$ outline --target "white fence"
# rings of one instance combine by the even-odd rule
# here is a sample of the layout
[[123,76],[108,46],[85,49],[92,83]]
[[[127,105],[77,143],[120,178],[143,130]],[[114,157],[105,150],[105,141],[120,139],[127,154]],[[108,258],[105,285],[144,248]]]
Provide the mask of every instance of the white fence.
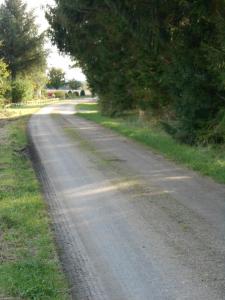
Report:
[[39,99],[27,101],[25,101],[18,103],[12,103],[5,106],[8,107],[19,107],[27,105],[40,105],[51,104],[51,103],[53,104],[58,102],[61,101],[61,100],[57,98],[52,98],[54,99]]

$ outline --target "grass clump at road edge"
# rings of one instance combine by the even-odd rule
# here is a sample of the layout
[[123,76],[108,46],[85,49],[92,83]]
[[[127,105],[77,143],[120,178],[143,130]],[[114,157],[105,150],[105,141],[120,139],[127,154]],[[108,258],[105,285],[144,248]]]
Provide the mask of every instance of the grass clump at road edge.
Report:
[[[83,102],[82,107],[78,115],[88,120],[90,120],[116,131],[123,135],[133,139],[148,146],[152,149],[162,154],[166,157],[174,161],[182,164],[193,170],[197,171],[204,175],[210,176],[218,182],[225,183],[225,146],[219,146],[197,147],[192,147],[188,145],[181,144],[175,140],[161,129],[156,126],[151,126],[151,124],[143,121],[138,121],[137,117],[111,118],[102,116],[99,112],[87,113],[85,111],[85,105],[87,105],[87,111],[89,108],[90,104],[85,104]],[[97,110],[97,104],[92,104],[92,111]],[[77,108],[80,109],[78,104]]]
[[0,130],[0,299],[5,299],[9,296],[21,299],[69,299],[67,291],[67,284],[60,266],[56,252],[52,234],[49,228],[50,223],[41,193],[40,187],[27,154],[26,146],[27,148],[26,125],[30,114],[35,108],[24,107],[19,109],[10,109],[5,111],[1,111]]

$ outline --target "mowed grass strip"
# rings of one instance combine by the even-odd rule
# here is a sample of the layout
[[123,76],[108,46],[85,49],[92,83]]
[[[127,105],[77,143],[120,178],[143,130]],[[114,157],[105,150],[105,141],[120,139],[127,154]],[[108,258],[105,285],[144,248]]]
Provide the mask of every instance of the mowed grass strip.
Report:
[[[153,150],[164,155],[165,157],[178,163],[182,164],[191,169],[199,172],[203,175],[209,176],[218,182],[225,183],[225,145],[218,146],[210,145],[207,147],[194,147],[179,143],[170,136],[158,126],[156,126],[150,122],[139,121],[137,116],[131,116],[120,118],[111,118],[102,116],[98,111],[98,107],[97,104],[91,104],[92,109],[94,112],[90,114],[90,104],[83,103],[81,107],[81,104],[77,105],[77,109],[81,111],[77,114],[82,117],[114,130],[123,135],[141,143],[149,147]],[[85,110],[85,106],[88,111],[86,114]]]
[[50,222],[40,188],[27,153],[27,146],[26,125],[30,114],[38,108],[36,107],[25,107],[17,109],[12,109],[1,111],[0,130],[0,299],[5,299],[9,296],[19,299],[69,299],[67,284],[60,266],[55,247],[53,236],[50,229]]

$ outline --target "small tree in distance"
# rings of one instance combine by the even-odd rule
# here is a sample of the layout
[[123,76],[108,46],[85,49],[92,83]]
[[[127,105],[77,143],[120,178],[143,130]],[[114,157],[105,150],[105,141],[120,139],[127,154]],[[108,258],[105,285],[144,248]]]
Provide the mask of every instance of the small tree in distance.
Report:
[[48,74],[48,82],[47,87],[51,88],[58,89],[65,84],[65,73],[62,69],[52,67],[54,68],[51,68]]
[[75,80],[72,80],[68,81],[69,88],[72,90],[77,90],[81,88],[82,87],[82,83],[81,82],[74,79]]

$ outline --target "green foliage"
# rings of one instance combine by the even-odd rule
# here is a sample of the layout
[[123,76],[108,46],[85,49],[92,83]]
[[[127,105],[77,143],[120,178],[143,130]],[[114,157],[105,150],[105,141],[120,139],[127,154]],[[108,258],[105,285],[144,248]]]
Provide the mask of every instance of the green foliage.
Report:
[[[46,82],[44,72],[45,74],[46,60],[46,53],[44,49],[44,34],[38,34],[38,28],[35,23],[35,17],[33,11],[27,11],[27,5],[21,0],[5,0],[5,3],[0,6],[0,39],[1,43],[0,50],[0,57],[2,57],[7,64],[11,77],[11,88],[8,80],[6,87],[4,84],[4,94],[5,98],[12,98],[12,102],[20,102],[24,100],[29,100],[35,93],[36,97],[41,97],[41,91]],[[0,86],[0,95],[2,92]],[[0,78],[2,77],[0,73]]]
[[0,97],[1,99],[4,95],[7,89],[8,85],[7,78],[9,77],[9,73],[7,67],[7,66],[1,58],[0,60]]
[[209,125],[201,130],[198,135],[198,139],[201,144],[205,144],[206,145],[210,143],[223,144],[225,143],[225,111],[223,108],[218,114],[216,119],[209,123]]
[[49,70],[48,77],[48,87],[51,88],[59,89],[61,86],[65,84],[65,72],[61,69],[56,68],[52,68]]
[[[123,24],[117,22],[117,17],[113,15],[107,8],[104,3],[98,5],[94,3],[89,10],[87,1],[81,1],[70,3],[66,1],[60,1],[58,7],[54,8],[49,12],[48,17],[49,21],[56,30],[55,37],[53,42],[57,44],[61,50],[76,57],[80,65],[87,76],[90,88],[100,95],[105,103],[109,101],[107,112],[112,114],[121,109],[131,108],[132,100],[131,94],[127,95],[129,91],[129,83],[124,73],[127,63],[128,56],[126,52],[125,44],[131,44],[129,33],[122,31]],[[113,35],[113,40],[109,35],[111,31]],[[119,92],[117,97],[115,91]],[[105,26],[103,21],[108,23]],[[123,67],[119,64],[123,62]],[[116,30],[113,28],[116,24]]]
[[38,34],[38,29],[35,23],[35,17],[33,11],[27,12],[27,5],[21,0],[5,0],[5,3],[0,6],[0,40],[2,44],[0,48],[0,57],[3,57],[8,66],[13,80],[17,77],[17,75],[32,73],[37,67],[43,69],[45,68],[46,60],[46,54],[43,46],[44,44],[44,34]]
[[69,88],[72,90],[77,90],[81,88],[82,87],[82,83],[79,81],[75,80],[72,80],[68,81]]
[[54,93],[55,97],[61,99],[65,99],[65,95],[67,93],[64,91],[55,91]]
[[43,71],[39,69],[39,70],[37,69],[36,71],[30,74],[29,78],[32,82],[33,87],[34,91],[34,96],[36,96],[36,98],[41,98],[42,96],[42,94],[47,83],[47,79],[48,80],[46,75]]
[[81,90],[80,95],[82,97],[84,97],[86,95],[84,90]]
[[137,108],[144,110],[150,109],[156,115],[164,115],[166,124],[169,114],[173,118],[167,122],[172,123],[176,126],[171,130],[179,140],[192,144],[198,142],[204,129],[219,126],[218,113],[225,108],[225,13],[225,7],[223,1],[219,1],[139,0],[121,1],[117,0],[99,1],[80,0],[76,1],[58,0],[56,7],[49,9],[47,15],[51,28],[49,32],[53,42],[57,45],[60,50],[74,57],[85,73],[92,91],[99,95],[102,112],[107,115],[117,115],[128,109]]
[[67,95],[66,93],[66,98],[69,99],[74,99],[78,97],[79,97],[79,92],[75,91],[76,92],[68,91]]
[[21,102],[24,100],[30,100],[32,99],[34,90],[33,89],[33,85],[31,81],[27,79],[23,78],[24,79],[20,79],[14,80],[14,82],[12,84],[12,88],[11,92],[12,96],[12,102],[15,103]]

